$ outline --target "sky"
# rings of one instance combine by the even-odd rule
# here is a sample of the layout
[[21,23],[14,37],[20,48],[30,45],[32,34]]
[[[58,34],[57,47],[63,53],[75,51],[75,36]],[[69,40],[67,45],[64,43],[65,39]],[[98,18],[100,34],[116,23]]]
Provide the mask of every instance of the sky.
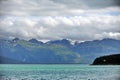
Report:
[[108,38],[119,39],[120,41],[120,0],[0,0],[0,38],[7,38],[9,39],[17,37],[23,39],[28,40],[32,38],[45,41],[46,40],[68,39],[76,41],[86,41],[99,39]]

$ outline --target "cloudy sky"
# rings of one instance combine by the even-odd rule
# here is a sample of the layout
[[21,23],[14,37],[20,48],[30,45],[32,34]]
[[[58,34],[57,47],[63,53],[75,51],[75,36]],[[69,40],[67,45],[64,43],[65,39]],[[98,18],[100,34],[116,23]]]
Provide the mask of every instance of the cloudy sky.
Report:
[[62,39],[66,38],[66,39],[82,41],[99,39],[108,38],[120,39],[120,0],[0,0],[0,38],[12,38],[17,37],[19,38],[29,40],[27,39],[35,38],[39,40],[53,40]]

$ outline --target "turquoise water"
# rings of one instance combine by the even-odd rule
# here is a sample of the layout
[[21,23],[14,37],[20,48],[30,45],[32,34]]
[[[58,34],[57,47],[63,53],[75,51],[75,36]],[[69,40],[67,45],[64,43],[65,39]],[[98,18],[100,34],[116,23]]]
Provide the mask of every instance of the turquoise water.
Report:
[[78,65],[76,64],[77,65],[68,64],[60,65],[62,64],[56,65],[58,64],[54,65],[41,65],[35,64],[37,65],[33,64],[35,65],[27,64],[22,65],[20,64],[3,64],[1,65],[0,66],[0,80],[120,80],[119,75],[120,77],[120,66],[112,66],[114,65],[106,66],[99,66],[83,65]]

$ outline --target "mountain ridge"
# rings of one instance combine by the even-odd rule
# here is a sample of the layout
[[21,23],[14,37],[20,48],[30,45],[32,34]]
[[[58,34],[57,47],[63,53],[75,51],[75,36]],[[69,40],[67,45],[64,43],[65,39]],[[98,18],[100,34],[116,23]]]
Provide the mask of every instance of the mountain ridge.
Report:
[[66,39],[58,40],[51,41],[44,43],[35,39],[27,40],[23,40],[18,38],[14,38],[16,39],[10,40],[0,39],[0,56],[5,57],[12,59],[14,59],[20,61],[24,61],[26,63],[79,63],[88,64],[93,62],[93,61],[96,57],[108,54],[112,54],[119,53],[120,51],[120,40],[110,39],[109,38],[101,40],[86,41],[81,43],[77,43],[73,45],[71,44],[69,40]]

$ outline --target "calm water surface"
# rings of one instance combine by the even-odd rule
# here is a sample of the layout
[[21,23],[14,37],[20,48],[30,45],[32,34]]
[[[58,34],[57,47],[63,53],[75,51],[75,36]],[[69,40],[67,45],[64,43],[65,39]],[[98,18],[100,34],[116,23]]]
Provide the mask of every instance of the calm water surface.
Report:
[[60,65],[62,64],[56,65],[58,64],[52,65],[41,65],[35,64],[37,65],[33,64],[35,65],[27,64],[22,65],[20,64],[1,64],[0,67],[0,80],[120,80],[120,66],[116,66],[112,65],[108,66],[99,66],[83,65],[77,65],[79,64],[74,65],[70,64],[65,64],[67,65],[64,64]]

